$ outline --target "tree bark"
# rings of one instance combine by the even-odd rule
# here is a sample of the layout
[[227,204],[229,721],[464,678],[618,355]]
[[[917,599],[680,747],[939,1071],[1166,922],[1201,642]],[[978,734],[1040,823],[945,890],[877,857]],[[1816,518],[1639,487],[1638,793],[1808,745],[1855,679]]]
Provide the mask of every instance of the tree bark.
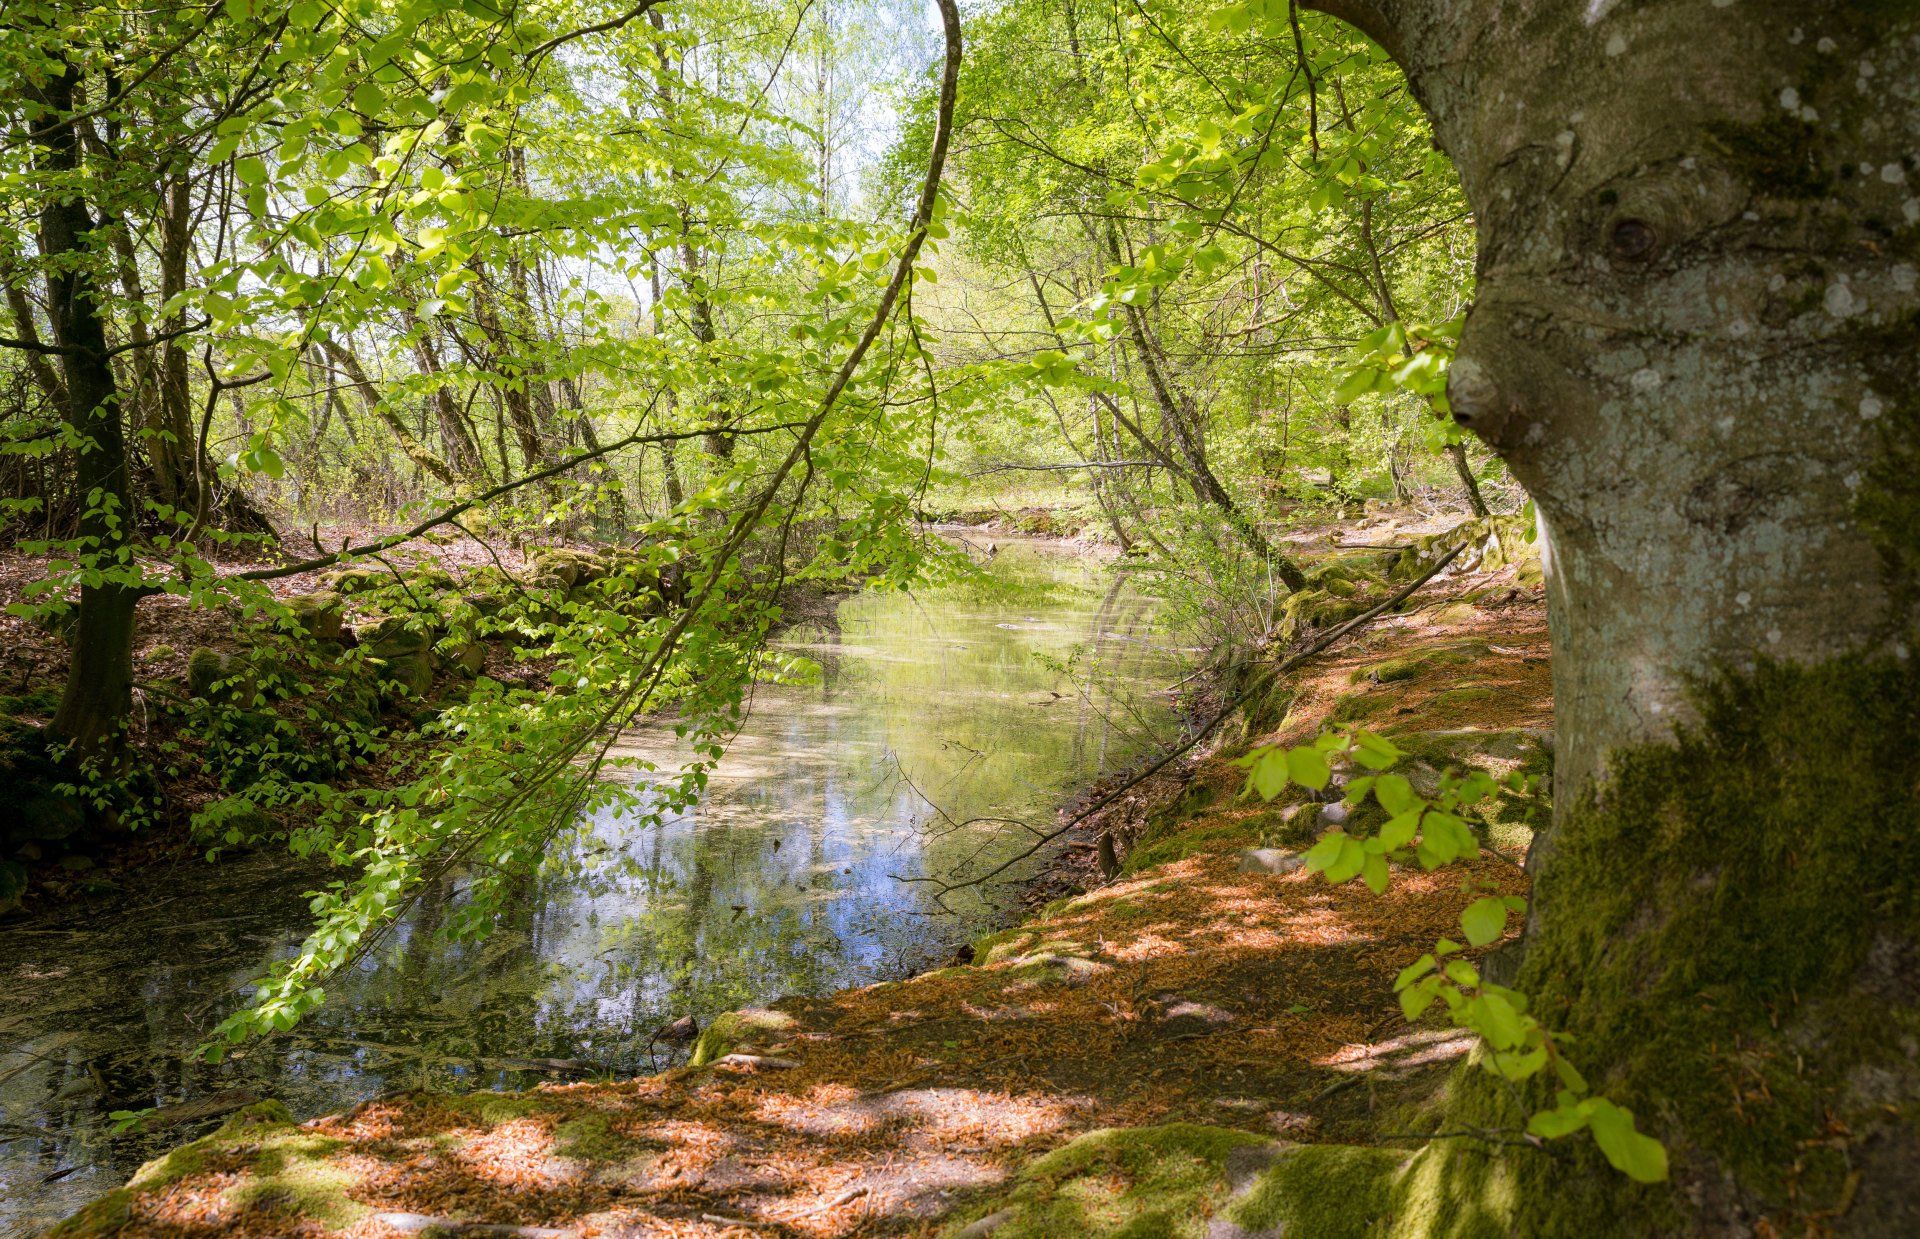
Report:
[[[1671,1151],[1673,1184],[1635,1188],[1577,1140],[1532,1151],[1436,1140],[1402,1177],[1395,1230],[1431,1234],[1915,1233],[1920,1227],[1919,1065],[1920,861],[1913,854],[1920,699],[1912,655],[1920,583],[1920,387],[1912,378],[1920,253],[1920,13],[1912,3],[1656,0],[1528,5],[1494,0],[1312,0],[1378,39],[1401,64],[1459,171],[1479,230],[1478,284],[1449,386],[1455,416],[1500,454],[1537,501],[1545,549],[1558,725],[1554,825],[1533,847],[1534,908],[1516,981],[1600,1091],[1629,1104]],[[1457,1077],[1445,1127],[1513,1128],[1526,1117],[1482,1071]]]
[[[98,227],[76,186],[65,184],[45,196],[40,215],[40,250],[50,260],[47,275],[49,315],[60,355],[67,417],[79,441],[75,479],[81,507],[78,531],[84,559],[98,565],[110,579],[81,587],[67,680],[50,729],[82,758],[105,756],[116,749],[131,711],[132,641],[139,588],[111,577],[130,571],[129,541],[133,516],[120,396],[110,363],[97,270],[106,257],[95,252]],[[74,121],[76,71],[63,64],[39,86],[27,85],[31,123],[37,126],[46,152],[42,167],[62,181],[80,170],[80,137]]]

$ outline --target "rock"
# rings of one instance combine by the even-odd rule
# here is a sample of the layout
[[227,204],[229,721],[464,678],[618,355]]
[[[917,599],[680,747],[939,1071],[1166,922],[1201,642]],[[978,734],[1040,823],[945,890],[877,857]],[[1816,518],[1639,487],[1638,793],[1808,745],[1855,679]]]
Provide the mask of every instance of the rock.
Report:
[[985,1239],[1014,1218],[1017,1211],[1008,1207],[987,1215],[969,1224],[953,1234],[950,1239]]
[[155,646],[146,652],[144,659],[151,662],[156,662],[172,658],[175,652],[172,647],[163,643]]
[[1280,849],[1270,848],[1250,848],[1240,851],[1239,872],[1248,873],[1287,874],[1302,869],[1305,861],[1299,856]]
[[795,1060],[765,1055],[735,1052],[724,1055],[714,1061],[711,1066],[723,1070],[756,1072],[770,1070],[791,1070],[801,1065]]
[[371,658],[390,659],[425,651],[434,643],[431,627],[415,623],[407,616],[388,616],[358,625],[353,629],[357,643]]
[[390,657],[377,657],[370,660],[384,685],[390,688],[404,690],[406,694],[417,697],[424,696],[432,686],[434,669],[431,651],[425,647],[415,651]]
[[484,670],[487,658],[487,647],[482,641],[468,640],[457,645],[452,652],[440,652],[437,656],[442,666],[470,677],[477,676]]
[[718,1015],[706,1030],[699,1034],[689,1061],[695,1067],[709,1065],[730,1054],[744,1042],[753,1037],[777,1037],[789,1032],[798,1024],[794,1017],[783,1012],[764,1008],[748,1008]]
[[146,1132],[220,1116],[254,1105],[262,1100],[258,1095],[245,1089],[236,1088],[222,1091],[197,1099],[158,1109],[140,1121],[139,1130]]
[[333,642],[339,640],[343,631],[344,599],[339,592],[322,590],[289,598],[287,604],[294,622],[305,635],[314,641]]
[[1343,802],[1338,801],[1323,805],[1317,810],[1316,819],[1321,828],[1342,827],[1349,823],[1352,813],[1350,807]]
[[218,691],[217,686],[231,674],[229,669],[232,661],[229,656],[203,646],[193,651],[189,658],[187,680],[191,696],[212,700]]
[[16,910],[20,907],[28,886],[28,876],[25,867],[11,860],[0,860],[0,916],[4,916]]
[[385,570],[371,567],[356,566],[335,569],[322,575],[319,579],[322,590],[345,596],[366,592],[393,582],[394,576]]

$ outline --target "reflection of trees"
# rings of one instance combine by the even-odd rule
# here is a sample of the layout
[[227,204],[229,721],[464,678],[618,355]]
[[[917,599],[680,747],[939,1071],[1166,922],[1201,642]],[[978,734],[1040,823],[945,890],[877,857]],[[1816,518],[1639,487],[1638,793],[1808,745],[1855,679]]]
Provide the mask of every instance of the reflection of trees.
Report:
[[[954,931],[919,920],[924,896],[890,874],[948,872],[979,849],[1016,846],[1015,828],[941,832],[920,792],[955,818],[1009,815],[1045,822],[1062,793],[1125,754],[1132,743],[1111,717],[1114,701],[1166,674],[1166,659],[1148,644],[1105,639],[1110,633],[1154,640],[1149,604],[1123,583],[1014,544],[997,557],[992,577],[920,595],[872,594],[849,599],[841,611],[842,653],[827,658],[823,684],[764,694],[749,725],[779,756],[767,778],[715,788],[703,805],[653,828],[611,809],[598,812],[542,877],[528,880],[504,902],[494,935],[482,943],[446,940],[465,898],[456,883],[426,893],[372,960],[328,985],[329,1002],[296,1033],[217,1067],[182,1061],[197,1037],[244,998],[246,985],[297,944],[306,924],[298,896],[316,877],[262,857],[191,872],[147,932],[134,920],[76,934],[63,956],[74,976],[32,992],[24,1029],[74,1030],[74,1040],[21,1039],[50,1059],[0,1085],[1,1119],[96,1136],[109,1156],[137,1162],[183,1133],[106,1143],[106,1111],[246,1084],[280,1095],[302,1113],[324,1112],[398,1084],[496,1081],[475,1065],[510,1057],[588,1058],[630,1070],[642,1065],[645,1034],[680,1013],[702,1015],[860,980]],[[1035,656],[1069,660],[1084,649],[1070,681]],[[89,1062],[103,1071],[108,1092],[93,1087]]]

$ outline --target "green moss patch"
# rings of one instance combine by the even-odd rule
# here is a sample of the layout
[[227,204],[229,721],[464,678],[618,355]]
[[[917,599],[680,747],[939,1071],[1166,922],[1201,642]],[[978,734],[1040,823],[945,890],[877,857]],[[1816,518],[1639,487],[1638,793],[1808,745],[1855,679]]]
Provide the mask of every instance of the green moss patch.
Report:
[[1129,1239],[1204,1239],[1211,1215],[1227,1194],[1226,1161],[1236,1149],[1270,1142],[1247,1132],[1185,1123],[1158,1127],[1102,1130],[1089,1133],[1032,1163],[1020,1173],[1011,1192],[973,1211],[973,1217],[1004,1213],[1004,1220],[991,1232],[996,1239],[1057,1239],[1062,1236],[1108,1236]]
[[1122,873],[1130,875],[1203,852],[1226,851],[1255,844],[1258,840],[1256,826],[1242,822],[1179,831],[1134,847],[1125,857],[1122,866]]
[[1470,664],[1493,656],[1490,647],[1482,642],[1467,643],[1418,651],[1355,670],[1350,677],[1353,683],[1373,682],[1387,683],[1411,680],[1433,670]]
[[1307,1145],[1288,1151],[1227,1209],[1227,1218],[1244,1229],[1259,1232],[1274,1230],[1287,1235],[1312,1236],[1316,1239],[1360,1239],[1375,1232],[1391,1211],[1394,1181],[1405,1159],[1403,1154],[1391,1150],[1335,1145]]
[[745,1044],[753,1044],[765,1049],[765,1041],[779,1038],[794,1028],[798,1022],[791,1016],[779,1011],[750,1008],[718,1015],[696,1040],[690,1061],[691,1066],[698,1067],[710,1064]]
[[353,1173],[329,1160],[346,1142],[299,1129],[281,1103],[266,1100],[238,1112],[217,1130],[142,1166],[124,1189],[107,1194],[49,1232],[49,1239],[70,1239],[115,1233],[130,1220],[134,1199],[216,1168],[239,1179],[225,1191],[225,1200],[238,1211],[317,1226],[328,1231],[350,1228],[369,1212],[348,1194],[357,1181]]

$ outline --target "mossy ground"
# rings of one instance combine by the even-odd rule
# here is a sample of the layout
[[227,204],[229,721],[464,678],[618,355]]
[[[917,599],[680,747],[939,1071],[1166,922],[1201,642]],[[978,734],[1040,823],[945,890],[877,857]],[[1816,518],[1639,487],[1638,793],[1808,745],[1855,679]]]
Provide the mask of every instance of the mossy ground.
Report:
[[[1013,1207],[1031,1234],[1201,1235],[1212,1216],[1288,1219],[1299,1234],[1338,1234],[1403,1179],[1398,1157],[1351,1157],[1342,1146],[1425,1112],[1467,1043],[1435,1025],[1407,1026],[1392,995],[1393,976],[1459,920],[1466,876],[1515,892],[1525,883],[1492,859],[1465,870],[1402,874],[1385,897],[1298,873],[1241,872],[1239,848],[1278,841],[1280,812],[1237,796],[1242,776],[1221,755],[1153,784],[1101,820],[1122,841],[1127,872],[976,945],[976,962],[885,985],[777,1005],[778,1019],[747,1015],[712,1023],[706,1060],[743,1045],[798,1064],[786,1069],[681,1068],[641,1080],[554,1086],[518,1095],[398,1096],[295,1128],[277,1170],[258,1156],[184,1164],[164,1188],[140,1183],[97,1206],[128,1236],[318,1234],[341,1218],[315,1192],[364,1210],[348,1233],[389,1235],[371,1215],[387,1210],[614,1233],[729,1235],[947,1234],[970,1220]],[[1471,630],[1438,631],[1425,611],[1386,619],[1288,685],[1282,739],[1313,735],[1343,697],[1379,693],[1395,733],[1466,753],[1549,723],[1543,621],[1536,601],[1477,610]],[[1355,671],[1423,648],[1479,640],[1489,655],[1385,685],[1354,683]],[[1282,1139],[1327,1149],[1236,1186],[1227,1172],[1237,1149],[1276,1151]],[[1340,1213],[1306,1214],[1286,1186],[1307,1165],[1351,1200]],[[1465,684],[1500,686],[1498,697],[1443,716],[1434,699]],[[298,1161],[307,1196],[288,1177]]]

